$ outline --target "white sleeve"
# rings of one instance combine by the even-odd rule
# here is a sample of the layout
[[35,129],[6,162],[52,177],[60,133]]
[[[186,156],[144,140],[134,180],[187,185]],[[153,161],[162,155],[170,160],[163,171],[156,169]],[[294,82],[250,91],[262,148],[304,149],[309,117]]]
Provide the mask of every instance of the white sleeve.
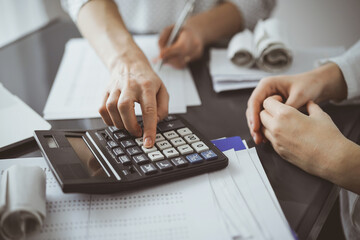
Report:
[[356,44],[352,46],[349,50],[342,55],[341,56],[328,59],[328,61],[333,62],[337,64],[341,70],[347,85],[347,100],[353,100],[360,97],[360,39]]
[[272,11],[276,4],[276,0],[225,0],[232,3],[236,5],[241,12],[244,18],[245,22],[245,28],[252,30],[255,26],[259,19],[265,19],[269,17]]
[[68,13],[72,20],[76,23],[77,21],[78,14],[80,10],[80,9],[83,5],[89,1],[90,0],[61,0],[61,4],[63,9]]

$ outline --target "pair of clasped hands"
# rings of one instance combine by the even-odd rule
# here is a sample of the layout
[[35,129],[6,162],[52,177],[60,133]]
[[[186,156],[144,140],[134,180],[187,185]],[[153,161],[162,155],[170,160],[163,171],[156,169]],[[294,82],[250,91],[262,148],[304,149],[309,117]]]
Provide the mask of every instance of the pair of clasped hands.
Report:
[[[168,115],[168,111],[169,95],[162,81],[154,71],[142,51],[133,42],[133,46],[127,46],[132,49],[130,56],[124,56],[113,64],[110,70],[111,76],[110,84],[107,86],[105,95],[99,111],[104,122],[108,125],[115,126],[118,128],[125,128],[134,136],[139,137],[143,135],[144,141],[144,147],[150,148],[154,145],[156,132],[157,123]],[[171,26],[164,29],[160,35],[158,43],[160,48],[160,54],[157,60],[163,59],[164,63],[179,69],[185,67],[187,63],[200,57],[203,52],[204,44],[199,34],[198,34],[190,28],[183,27],[174,43],[170,46],[167,46],[167,41],[174,26]],[[134,107],[135,102],[140,103],[143,120],[143,131],[136,119]]]

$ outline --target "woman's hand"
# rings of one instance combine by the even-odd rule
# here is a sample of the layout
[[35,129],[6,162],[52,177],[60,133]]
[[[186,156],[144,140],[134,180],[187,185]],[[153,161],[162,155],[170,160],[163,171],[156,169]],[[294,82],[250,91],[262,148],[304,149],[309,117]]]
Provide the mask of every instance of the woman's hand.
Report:
[[[134,107],[136,102],[140,103],[142,112],[144,127],[144,147],[152,147],[155,141],[156,130],[157,122],[167,116],[168,112],[168,108],[169,96],[163,83],[151,67],[143,53],[139,50],[134,61],[124,61],[125,57],[118,61],[111,70],[111,80],[106,90],[102,105],[99,110],[103,120],[108,125],[114,125],[118,128],[126,128],[132,135],[140,137],[142,134],[142,130],[136,119]],[[134,54],[135,50],[131,53]]]
[[349,141],[341,133],[328,115],[316,104],[312,101],[309,101],[306,106],[309,115],[305,115],[293,107],[283,104],[280,96],[274,96],[266,99],[263,104],[264,110],[261,111],[260,116],[263,126],[261,131],[264,135],[271,143],[276,152],[282,157],[295,165],[308,172],[326,179],[334,181],[339,178],[339,170],[344,167],[342,160],[349,160],[344,158],[344,153],[348,148]]
[[345,98],[347,94],[346,84],[344,80],[341,72],[337,65],[333,63],[328,63],[315,70],[301,74],[289,76],[280,76],[270,77],[262,79],[257,87],[256,87],[248,101],[248,107],[246,113],[246,115],[250,132],[256,144],[258,144],[265,140],[261,132],[260,112],[264,101],[267,98],[274,95],[281,95],[286,100],[284,104],[297,108],[305,105],[309,101],[319,102],[331,99],[336,100],[340,100]]
[[160,35],[159,42],[160,54],[159,58],[163,59],[167,63],[176,68],[180,69],[186,67],[187,63],[188,63],[201,57],[203,53],[204,45],[203,41],[198,33],[192,29],[186,26],[183,27],[174,43],[169,46],[166,45],[169,37],[174,26],[170,26],[165,28]]

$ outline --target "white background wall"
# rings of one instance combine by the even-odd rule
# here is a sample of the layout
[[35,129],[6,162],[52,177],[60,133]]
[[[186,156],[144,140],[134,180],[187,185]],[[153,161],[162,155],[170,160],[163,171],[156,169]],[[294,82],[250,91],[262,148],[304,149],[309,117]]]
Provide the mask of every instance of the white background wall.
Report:
[[295,46],[336,46],[341,45],[347,48],[360,39],[360,0],[277,0],[277,6],[273,14],[273,16],[283,20],[287,25],[291,42]]

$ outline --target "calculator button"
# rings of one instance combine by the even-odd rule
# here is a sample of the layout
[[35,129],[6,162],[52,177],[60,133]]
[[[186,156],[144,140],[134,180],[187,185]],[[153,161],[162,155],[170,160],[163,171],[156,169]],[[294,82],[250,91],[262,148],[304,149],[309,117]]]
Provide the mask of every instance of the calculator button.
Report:
[[177,131],[181,136],[185,136],[191,134],[192,134],[192,132],[189,128],[185,127],[185,128],[178,129]]
[[146,148],[143,146],[140,148],[142,149],[144,153],[148,153],[153,152],[159,150],[154,146],[151,148]]
[[156,166],[161,170],[164,171],[171,170],[173,167],[171,163],[167,160],[163,160],[163,161],[156,162]]
[[187,165],[188,163],[185,159],[184,157],[179,157],[171,159],[171,162],[177,167],[183,167]]
[[195,149],[195,151],[199,153],[200,152],[204,151],[209,150],[208,146],[207,146],[201,141],[197,142],[196,142],[190,145]]
[[120,146],[114,141],[108,141],[107,144],[110,148],[114,148]]
[[195,134],[191,134],[184,137],[184,138],[188,144],[189,144],[196,142],[201,140],[195,135]]
[[149,158],[144,154],[139,154],[141,155],[137,155],[133,157],[134,161],[138,164],[142,164],[147,163],[149,162]]
[[125,141],[121,141],[120,143],[123,148],[126,148],[136,146],[135,142],[132,140],[123,140]]
[[131,147],[126,149],[126,152],[131,156],[142,153],[141,149],[140,148],[136,146],[137,147]]
[[153,161],[163,160],[164,158],[163,154],[159,151],[155,151],[155,152],[148,153],[149,158]]
[[186,144],[186,143],[182,138],[178,137],[179,138],[171,139],[170,141],[173,145],[174,146],[176,147]]
[[169,142],[165,140],[166,141],[157,142],[156,144],[159,149],[162,150],[172,147],[170,143]]
[[113,133],[118,131],[121,130],[116,127],[114,126],[109,126],[108,129],[111,130],[109,131]]
[[164,140],[166,139],[159,133],[157,134],[156,134],[155,138],[155,142],[165,141]]
[[218,156],[211,150],[206,151],[202,152],[201,151],[201,156],[206,160],[212,160],[217,159]]
[[155,166],[151,163],[149,164],[148,164],[140,166],[141,170],[147,175],[149,175],[157,172],[157,170]]
[[169,140],[175,138],[179,136],[175,131],[169,131],[162,134],[166,137],[165,138]]
[[203,161],[203,159],[199,154],[195,153],[193,154],[187,155],[186,158],[189,162],[194,163],[199,163]]
[[177,148],[181,155],[184,155],[189,154],[194,152],[194,151],[190,146],[186,144],[187,145],[183,145]]
[[168,131],[184,127],[184,125],[180,120],[176,120],[174,121],[164,122],[160,122],[158,125],[158,129],[162,132]]
[[167,116],[165,119],[164,117],[164,121],[172,121],[177,119],[176,116],[172,115]]
[[141,138],[136,138],[135,141],[136,142],[138,146],[142,146],[143,144],[143,137],[139,137]]
[[176,157],[179,156],[178,150],[177,152],[175,148],[170,148],[168,149],[163,150],[163,154],[168,158]]
[[118,141],[126,139],[130,137],[130,135],[124,130],[119,130],[119,132],[114,133],[114,136]]
[[129,171],[127,170],[122,170],[122,172],[126,177],[129,173]]
[[116,156],[121,155],[125,154],[124,153],[124,151],[119,147],[115,148],[114,147],[113,152],[114,152]]
[[124,165],[130,165],[131,163],[131,161],[129,157],[125,155],[121,156],[118,157],[119,162],[123,164]]

